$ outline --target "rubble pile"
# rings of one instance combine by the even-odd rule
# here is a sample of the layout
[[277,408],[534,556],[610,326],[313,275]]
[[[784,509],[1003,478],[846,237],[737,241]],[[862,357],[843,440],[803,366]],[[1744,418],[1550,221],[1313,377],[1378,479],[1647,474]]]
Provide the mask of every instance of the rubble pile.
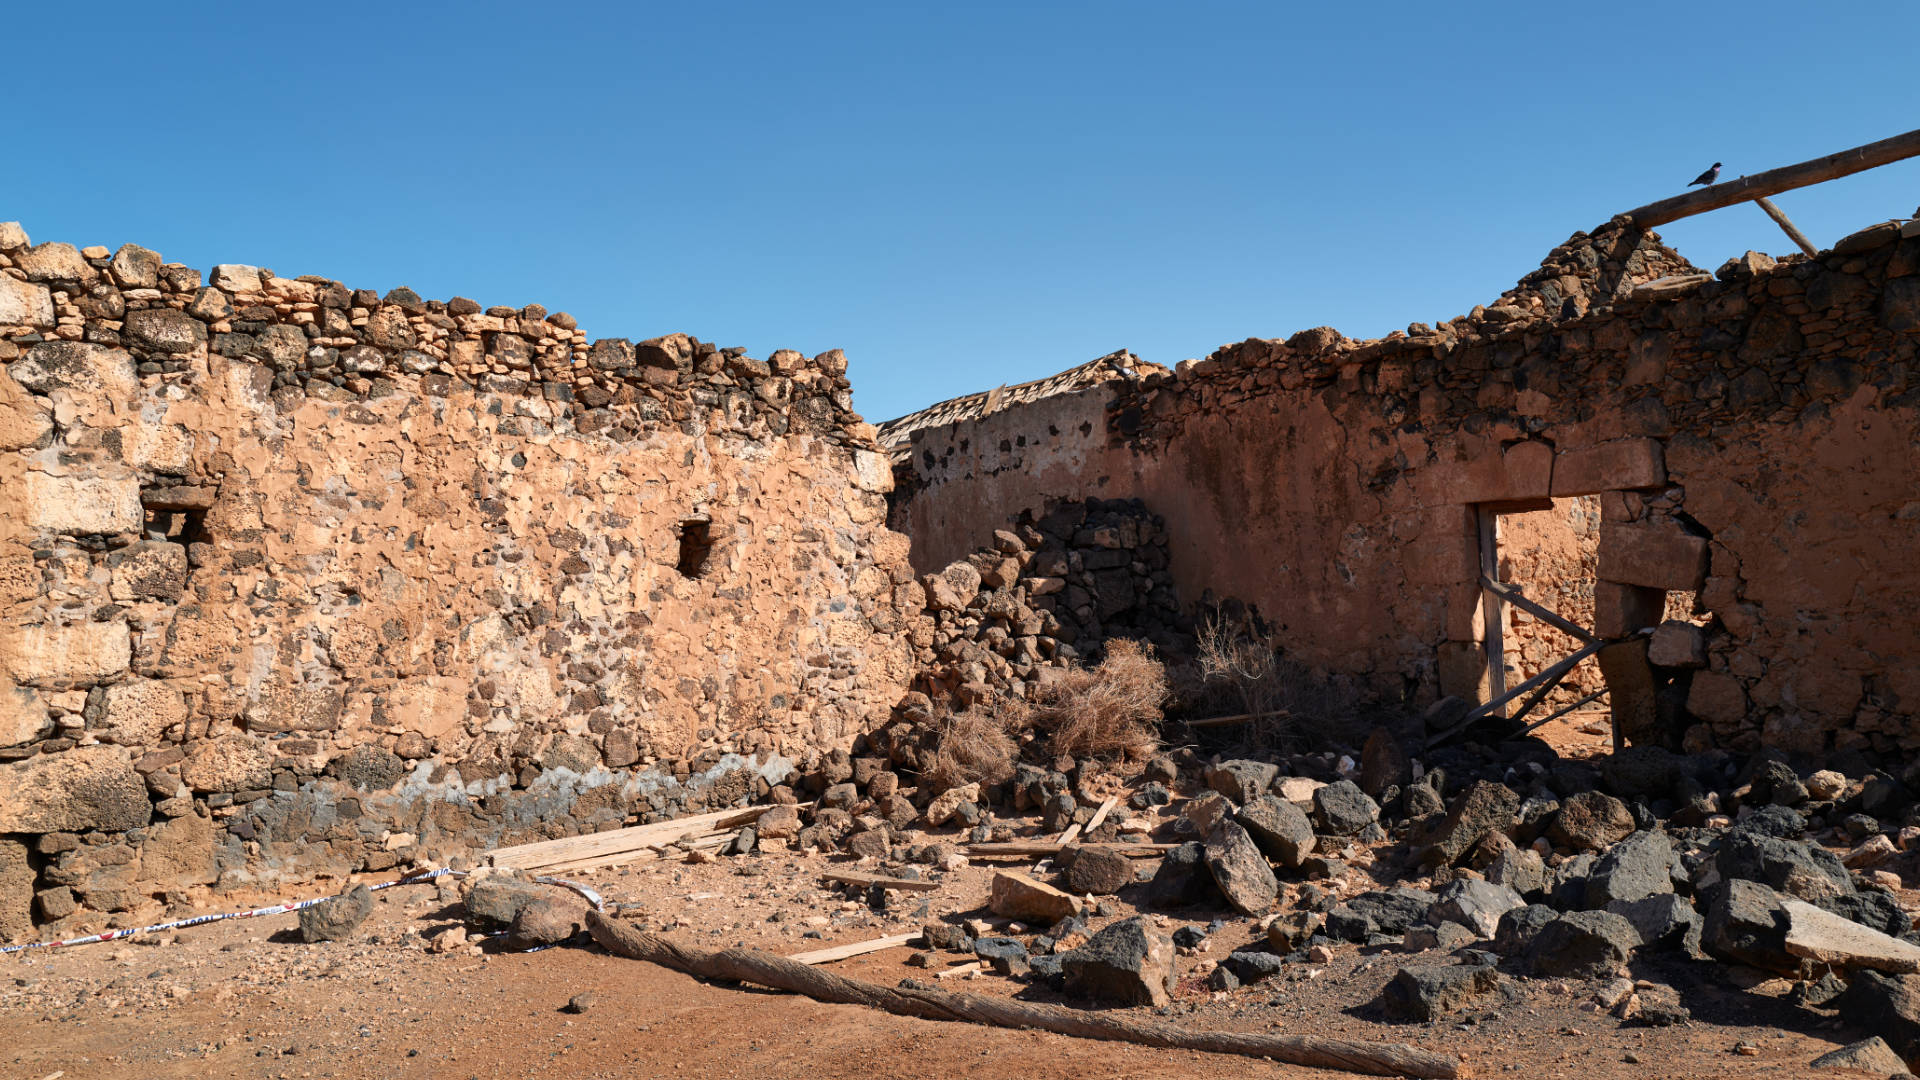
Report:
[[1168,651],[1180,649],[1192,628],[1181,614],[1170,571],[1165,523],[1139,500],[1091,500],[1063,502],[1035,520],[1029,515],[1009,529],[995,530],[992,546],[922,578],[932,622],[914,639],[921,668],[915,688],[930,699],[964,709],[1004,692],[1028,700],[1057,673],[1077,660],[1098,658],[1101,642],[1113,638],[1136,638]]

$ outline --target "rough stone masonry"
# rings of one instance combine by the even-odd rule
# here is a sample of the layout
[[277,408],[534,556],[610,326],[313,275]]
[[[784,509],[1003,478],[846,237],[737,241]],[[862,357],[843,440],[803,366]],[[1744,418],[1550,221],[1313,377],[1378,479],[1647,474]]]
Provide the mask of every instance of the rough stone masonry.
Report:
[[43,242],[0,224],[0,911],[0,939],[185,897],[198,886],[264,884],[385,867],[419,856],[620,825],[748,799],[885,720],[912,676],[905,624],[923,609],[903,538],[884,527],[890,472],[869,428],[852,412],[843,354],[777,352],[764,361],[676,334],[641,342],[589,338],[567,314],[352,290],[336,282],[229,264],[203,274],[131,244],[114,251]]

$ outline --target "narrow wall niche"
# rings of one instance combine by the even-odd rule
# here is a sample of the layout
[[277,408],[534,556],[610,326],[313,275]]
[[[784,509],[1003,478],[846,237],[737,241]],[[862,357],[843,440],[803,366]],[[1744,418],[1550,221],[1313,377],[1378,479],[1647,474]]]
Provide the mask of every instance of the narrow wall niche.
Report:
[[711,533],[711,521],[704,519],[689,519],[682,522],[678,529],[679,545],[677,568],[682,577],[697,579],[704,575],[713,543]]

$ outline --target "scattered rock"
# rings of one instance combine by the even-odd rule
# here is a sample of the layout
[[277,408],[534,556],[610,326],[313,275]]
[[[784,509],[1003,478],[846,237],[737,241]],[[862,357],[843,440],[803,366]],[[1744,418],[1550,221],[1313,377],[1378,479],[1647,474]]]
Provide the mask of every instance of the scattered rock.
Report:
[[1237,805],[1243,805],[1265,793],[1278,775],[1278,767],[1270,763],[1242,759],[1226,761],[1206,769],[1204,776],[1205,782],[1210,789],[1223,795]]
[[1136,917],[1116,922],[1097,933],[1082,946],[1058,957],[1068,991],[1095,1000],[1127,1005],[1165,1005],[1173,989],[1175,951],[1171,942],[1144,918]]
[[1357,834],[1379,819],[1379,805],[1354,783],[1343,780],[1318,789],[1313,796],[1314,818],[1324,833],[1335,836],[1349,836]]
[[1554,843],[1578,851],[1600,851],[1630,835],[1635,829],[1634,819],[1623,803],[1609,795],[1596,791],[1581,791],[1566,798],[1547,833]]
[[1481,939],[1493,938],[1505,912],[1526,906],[1525,900],[1514,890],[1485,880],[1466,878],[1449,882],[1436,893],[1437,900],[1426,914],[1427,921],[1434,923],[1449,922],[1461,925]]
[[1788,918],[1784,947],[1787,952],[1825,966],[1853,969],[1869,969],[1896,974],[1920,973],[1920,946],[1887,935],[1798,900],[1784,899],[1780,903]]
[[1705,951],[1720,959],[1766,970],[1793,973],[1801,967],[1799,959],[1785,950],[1787,917],[1778,894],[1763,884],[1743,880],[1725,881],[1717,888],[1707,911],[1702,932],[1702,945]]
[[1632,949],[1639,944],[1639,937],[1632,924],[1619,915],[1603,911],[1581,911],[1563,915],[1546,924],[1534,938],[1529,953],[1532,970],[1541,975],[1578,978],[1610,977],[1616,974]]
[[299,926],[302,940],[309,943],[349,940],[373,911],[374,901],[366,885],[357,885],[332,898],[299,911]]
[[1248,915],[1261,915],[1271,908],[1278,894],[1278,882],[1266,861],[1245,830],[1234,821],[1221,821],[1208,836],[1205,847],[1207,866],[1220,892],[1234,909]]
[[1428,836],[1427,862],[1439,865],[1453,865],[1489,832],[1507,830],[1520,803],[1518,795],[1504,785],[1483,780],[1477,782],[1458,799],[1443,821],[1433,828]]
[[1115,894],[1135,882],[1133,863],[1130,859],[1111,848],[1097,845],[1085,845],[1078,849],[1067,875],[1069,889],[1073,894],[1102,896]]
[[1003,871],[996,873],[991,883],[988,907],[994,914],[1040,925],[1047,925],[1081,914],[1082,904],[1078,898],[1017,872]]
[[1812,1068],[1842,1068],[1888,1076],[1897,1076],[1909,1073],[1905,1062],[1880,1036],[1874,1036],[1816,1057],[1810,1064]]
[[1485,997],[1497,988],[1499,975],[1494,967],[1480,965],[1414,965],[1401,968],[1382,991],[1378,1001],[1389,1018],[1412,1021],[1430,1021],[1465,1007]]
[[579,1015],[589,1012],[597,1004],[597,996],[591,992],[583,992],[570,998],[564,1010],[569,1013]]
[[1615,902],[1630,902],[1673,891],[1671,872],[1674,852],[1666,833],[1655,831],[1638,831],[1618,842],[1600,858],[1586,881],[1585,902],[1588,908],[1605,908]]
[[1297,869],[1314,852],[1317,841],[1312,824],[1305,812],[1292,803],[1272,795],[1262,795],[1242,808],[1234,817],[1264,854],[1291,869]]

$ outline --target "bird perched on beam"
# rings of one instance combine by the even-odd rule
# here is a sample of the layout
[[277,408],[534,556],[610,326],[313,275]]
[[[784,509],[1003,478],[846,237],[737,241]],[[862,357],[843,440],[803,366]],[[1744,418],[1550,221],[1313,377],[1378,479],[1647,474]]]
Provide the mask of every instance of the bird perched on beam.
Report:
[[1706,185],[1712,185],[1717,179],[1718,173],[1722,167],[1722,163],[1716,162],[1707,170],[1690,182],[1687,186]]

